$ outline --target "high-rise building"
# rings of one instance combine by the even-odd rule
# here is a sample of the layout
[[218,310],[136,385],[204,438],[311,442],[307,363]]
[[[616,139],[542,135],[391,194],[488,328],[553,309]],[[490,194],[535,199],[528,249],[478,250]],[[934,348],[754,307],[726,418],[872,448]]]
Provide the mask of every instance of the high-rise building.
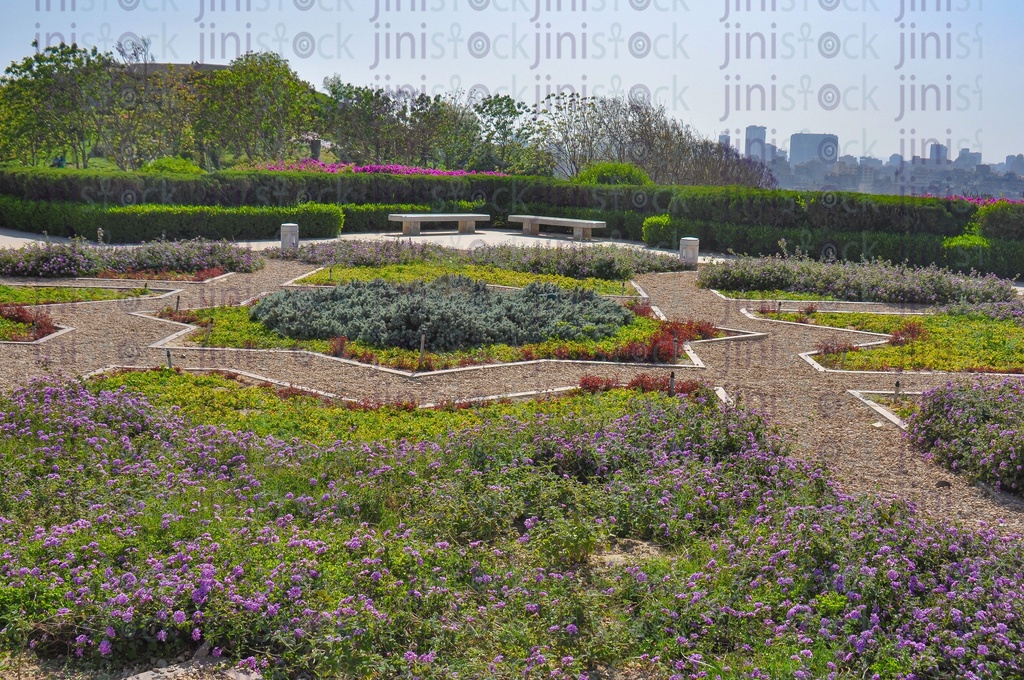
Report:
[[827,166],[833,166],[839,158],[839,143],[838,136],[833,134],[822,134],[798,133],[791,136],[790,141],[790,164],[794,166],[807,163],[817,162]]
[[745,131],[744,153],[745,157],[759,160],[763,162],[767,160],[766,151],[766,127],[762,126],[748,126]]
[[731,138],[728,132],[724,132],[718,136],[718,143],[725,148],[731,148]]
[[957,158],[953,163],[955,169],[974,170],[981,164],[982,156],[981,152],[971,152],[967,147],[960,150]]
[[948,158],[948,148],[944,145],[935,143],[931,145],[930,150],[929,162],[933,165],[942,166],[946,165]]

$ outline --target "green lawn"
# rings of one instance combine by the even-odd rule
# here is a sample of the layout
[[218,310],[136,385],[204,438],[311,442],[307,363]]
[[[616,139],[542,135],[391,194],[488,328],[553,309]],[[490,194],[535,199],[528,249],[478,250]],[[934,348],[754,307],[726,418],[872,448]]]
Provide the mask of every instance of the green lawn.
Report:
[[637,295],[636,290],[625,281],[611,281],[593,278],[577,279],[559,275],[539,274],[512,271],[495,267],[466,264],[417,262],[405,264],[394,264],[381,267],[328,267],[296,282],[308,285],[331,285],[356,281],[368,281],[380,278],[392,283],[406,283],[418,280],[428,282],[445,275],[460,275],[489,284],[520,288],[535,282],[550,283],[567,288],[591,289],[602,295]]
[[0,285],[0,304],[20,304],[27,305],[112,300],[134,298],[149,294],[149,290],[144,288],[122,289],[115,289],[88,287],[26,286],[14,286]]

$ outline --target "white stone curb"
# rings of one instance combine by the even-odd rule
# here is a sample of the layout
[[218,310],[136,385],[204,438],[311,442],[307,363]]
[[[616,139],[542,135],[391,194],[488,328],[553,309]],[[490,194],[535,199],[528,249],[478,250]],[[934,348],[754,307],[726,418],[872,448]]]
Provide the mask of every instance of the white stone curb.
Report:
[[[908,430],[907,423],[885,407],[873,401],[865,395],[896,395],[895,391],[853,390],[847,390],[847,393],[851,395],[855,398],[904,431]],[[900,392],[904,395],[921,396],[922,392]]]

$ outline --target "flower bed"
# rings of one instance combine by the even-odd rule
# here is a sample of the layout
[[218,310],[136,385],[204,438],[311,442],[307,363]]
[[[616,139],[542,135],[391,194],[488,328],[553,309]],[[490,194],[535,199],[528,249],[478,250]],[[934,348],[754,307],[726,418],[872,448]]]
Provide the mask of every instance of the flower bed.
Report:
[[927,391],[922,395],[918,409],[909,416],[908,435],[915,446],[948,468],[965,474],[973,480],[992,483],[997,489],[1020,495],[1024,492],[1024,384],[1018,379],[1008,379],[998,384],[947,385]]
[[18,249],[0,249],[0,276],[37,277],[55,278],[93,276],[102,272],[111,278],[148,278],[147,273],[160,273],[162,277],[175,276],[194,276],[198,273],[215,271],[254,272],[264,265],[262,258],[252,251],[227,242],[195,239],[186,241],[160,241],[132,247],[95,247],[79,239],[65,244],[32,244]]
[[[544,315],[535,312],[541,307],[556,303],[547,295],[563,297],[580,321],[548,319],[560,336],[538,341],[528,341],[525,330],[516,344],[499,342],[453,347],[432,331],[425,338],[427,351],[421,356],[419,349],[421,330],[419,325],[401,329],[392,321],[399,318],[421,322],[428,318],[423,308],[401,296],[403,311],[384,314],[389,321],[383,326],[368,319],[388,303],[372,295],[369,306],[361,304],[360,311],[350,310],[344,316],[372,326],[366,339],[338,335],[331,337],[309,338],[307,333],[292,329],[287,335],[255,319],[263,312],[235,307],[225,307],[177,312],[167,308],[158,314],[162,318],[204,326],[188,339],[202,346],[256,349],[301,349],[404,370],[436,370],[482,364],[551,359],[670,363],[684,355],[683,346],[686,342],[722,336],[710,323],[697,321],[663,322],[649,317],[650,308],[637,305],[632,314],[611,301],[599,300],[620,310],[616,315],[622,324],[600,322],[587,316],[579,307],[579,298],[586,293],[555,289],[542,293],[544,300],[531,302],[529,318],[543,319]],[[285,310],[271,314],[287,319],[318,323],[315,314],[304,307],[304,311]],[[444,322],[438,326],[446,337],[455,326],[450,305],[440,305]],[[482,323],[478,320],[471,323],[469,337],[503,327],[504,323]],[[368,339],[376,338],[375,330],[394,335],[396,339],[389,347]],[[525,293],[532,300],[538,293],[534,291]],[[326,336],[341,330],[323,331]],[[287,292],[276,295],[297,295]],[[490,293],[505,296],[509,293]]]
[[90,287],[80,287],[76,288],[55,286],[12,286],[0,285],[0,304],[36,305],[79,302],[115,300],[139,297],[150,294],[147,288],[117,289]]
[[[80,658],[82,664],[124,666],[147,657],[171,658],[207,643],[215,654],[270,675],[468,677],[592,677],[593,668],[627,670],[648,677],[687,676],[709,670],[744,677],[1007,677],[1021,674],[1019,597],[1024,585],[1018,549],[989,532],[972,533],[924,521],[904,504],[851,498],[836,492],[822,470],[795,459],[759,416],[702,399],[683,400],[618,391],[474,411],[472,425],[414,442],[348,439],[325,446],[234,431],[155,406],[131,391],[90,390],[77,383],[37,383],[0,402],[1,517],[0,610],[2,650]],[[614,551],[623,542],[645,547],[630,554]]]
[[856,313],[825,313],[810,309],[795,313],[776,313],[766,307],[758,311],[762,316],[789,321],[893,335],[889,345],[859,350],[845,342],[831,347],[828,342],[817,348],[821,353],[814,358],[825,367],[851,370],[929,370],[959,372],[992,372],[1015,373],[1024,372],[1024,327],[1012,321],[1003,321],[982,317],[943,313],[911,317],[895,315]]
[[15,342],[33,342],[56,332],[57,329],[51,317],[45,312],[41,310],[34,310],[19,304],[0,304],[0,341]]
[[430,244],[395,241],[339,241],[302,245],[296,250],[266,250],[267,256],[291,259],[318,265],[351,267],[422,263],[442,263],[454,266],[467,264],[535,274],[559,276],[581,280],[592,278],[613,281],[622,281],[641,274],[684,270],[684,265],[679,258],[632,248],[580,246],[565,246],[553,248],[505,245],[479,247],[467,252]]
[[444,276],[462,276],[491,285],[522,288],[532,283],[546,283],[570,289],[577,288],[593,291],[602,295],[635,296],[638,292],[631,286],[627,287],[625,281],[614,282],[596,278],[576,279],[558,275],[520,272],[495,267],[461,263],[457,264],[417,262],[406,264],[395,264],[378,267],[328,267],[294,282],[299,285],[334,285],[357,281],[370,281],[378,278],[393,283],[428,282]]
[[728,294],[746,291],[757,291],[760,296],[766,291],[819,295],[824,299],[900,303],[942,304],[955,302],[978,303],[1013,301],[1018,297],[1011,283],[992,275],[983,276],[958,274],[936,267],[913,267],[882,262],[821,262],[799,257],[770,257],[766,258],[743,258],[705,264],[698,270],[698,285]]

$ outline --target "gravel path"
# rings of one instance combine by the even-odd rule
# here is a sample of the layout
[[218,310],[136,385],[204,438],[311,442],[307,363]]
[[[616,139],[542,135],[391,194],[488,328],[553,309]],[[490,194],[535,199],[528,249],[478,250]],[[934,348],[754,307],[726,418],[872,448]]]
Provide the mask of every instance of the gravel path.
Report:
[[[697,378],[723,388],[743,405],[764,410],[790,436],[796,455],[828,464],[847,493],[909,499],[934,517],[951,518],[969,526],[1002,526],[1004,531],[1024,534],[1024,504],[987,494],[909,449],[897,428],[845,392],[850,389],[891,390],[898,377],[903,390],[916,391],[948,382],[950,375],[886,375],[819,373],[797,356],[825,337],[836,336],[862,343],[867,335],[748,319],[738,310],[758,307],[757,302],[725,300],[695,286],[695,273],[644,275],[638,281],[670,319],[700,318],[725,327],[768,333],[762,340],[697,344],[694,349],[707,368],[676,367],[677,379]],[[168,298],[53,305],[47,308],[57,322],[76,330],[36,345],[0,344],[0,389],[8,390],[46,373],[73,376],[115,365],[165,365],[167,349],[148,348],[183,327],[133,314],[179,304],[182,309],[238,303],[315,269],[311,265],[270,260],[264,269],[253,274],[235,274],[207,284],[149,282],[150,288],[174,288],[182,291]],[[583,374],[615,378],[625,383],[638,373],[665,374],[667,369],[631,364],[537,363],[415,376],[398,375],[305,352],[207,349],[187,346],[187,339],[169,342],[175,367],[232,368],[358,400],[432,403],[463,400],[506,393],[576,386]],[[903,311],[908,309],[889,305],[848,306],[819,303],[818,308]],[[135,287],[136,282],[93,282],[45,280],[39,283]]]

